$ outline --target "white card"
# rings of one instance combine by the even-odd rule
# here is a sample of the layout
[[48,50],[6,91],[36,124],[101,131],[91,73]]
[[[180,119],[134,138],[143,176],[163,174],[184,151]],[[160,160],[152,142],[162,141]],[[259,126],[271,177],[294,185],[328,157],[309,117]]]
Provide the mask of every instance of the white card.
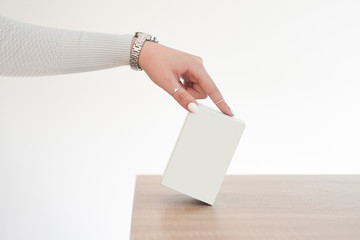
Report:
[[174,148],[167,166],[163,175],[161,184],[165,186],[209,204],[213,205],[217,196],[226,173],[234,154],[245,127],[245,122],[236,117],[231,117],[226,115],[219,111],[199,103],[199,111],[196,113],[188,113],[177,141]]

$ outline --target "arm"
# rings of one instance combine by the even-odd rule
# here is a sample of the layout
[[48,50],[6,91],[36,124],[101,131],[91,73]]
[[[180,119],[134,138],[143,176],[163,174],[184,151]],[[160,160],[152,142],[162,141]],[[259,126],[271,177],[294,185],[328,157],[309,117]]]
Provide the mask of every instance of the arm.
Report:
[[81,72],[91,71],[105,69],[125,65],[129,65],[130,53],[130,47],[133,36],[132,34],[122,34],[124,35],[69,30],[42,26],[24,23],[6,17],[0,16],[0,75],[5,76],[40,76]]
[[[0,76],[41,76],[92,71],[130,64],[130,50],[135,40],[132,34],[126,34],[122,35],[70,30],[28,24],[0,16]],[[140,67],[145,71],[152,81],[172,96],[182,106],[188,111],[195,112],[199,109],[195,99],[207,98],[209,96],[221,111],[230,116],[234,116],[214,82],[204,68],[201,58],[190,54],[173,49],[157,43],[147,42],[142,49],[138,61]],[[173,89],[178,89],[175,94]],[[180,79],[184,80],[183,84]]]

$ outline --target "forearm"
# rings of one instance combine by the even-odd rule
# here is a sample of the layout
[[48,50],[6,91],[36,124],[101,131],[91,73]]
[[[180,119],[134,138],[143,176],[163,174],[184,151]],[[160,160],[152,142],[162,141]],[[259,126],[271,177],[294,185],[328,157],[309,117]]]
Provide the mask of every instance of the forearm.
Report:
[[133,38],[133,34],[126,34],[122,35],[91,32],[86,32],[68,31],[68,30],[63,33],[61,44],[62,42],[61,59],[61,73],[67,73],[91,71],[116,67],[125,65],[129,65],[130,59],[130,49],[131,41]]
[[4,17],[0,16],[0,75],[7,76],[39,76],[91,71],[110,68],[125,65],[129,65],[131,40],[133,40],[133,34],[123,34],[125,35],[70,30],[47,27],[24,23]]

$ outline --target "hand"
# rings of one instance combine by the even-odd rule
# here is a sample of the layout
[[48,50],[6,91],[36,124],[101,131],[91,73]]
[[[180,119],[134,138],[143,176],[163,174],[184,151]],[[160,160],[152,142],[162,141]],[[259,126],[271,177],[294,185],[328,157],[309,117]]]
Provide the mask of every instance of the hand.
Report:
[[[173,96],[178,103],[187,110],[191,112],[196,112],[198,109],[196,99],[203,99],[209,96],[214,103],[220,102],[216,106],[225,114],[233,117],[233,114],[230,108],[225,101],[218,102],[224,98],[223,97],[204,67],[201,58],[193,55],[170,48],[160,44],[148,41],[145,42],[140,53],[138,62],[140,67],[145,71],[152,81],[168,93]],[[173,95],[174,89],[181,87],[181,88]],[[133,46],[135,39],[134,37],[132,44]]]

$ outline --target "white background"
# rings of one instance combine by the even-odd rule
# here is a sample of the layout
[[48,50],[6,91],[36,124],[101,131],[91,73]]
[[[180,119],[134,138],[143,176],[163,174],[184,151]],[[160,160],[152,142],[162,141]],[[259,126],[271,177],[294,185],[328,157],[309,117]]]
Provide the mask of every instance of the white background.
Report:
[[[360,117],[359,108],[360,73],[359,69],[360,37],[360,1],[354,1],[176,1],[64,0],[60,1],[38,0],[0,0],[0,10],[2,15],[29,23],[78,30],[118,33],[149,32],[157,36],[161,43],[202,57],[206,68],[217,84],[236,115],[246,121],[247,126],[228,173],[235,174],[359,174]],[[101,71],[37,78],[0,77],[0,239],[129,239],[133,194],[136,174],[162,174],[187,113],[167,94],[150,81],[144,72],[134,72],[128,66]]]

